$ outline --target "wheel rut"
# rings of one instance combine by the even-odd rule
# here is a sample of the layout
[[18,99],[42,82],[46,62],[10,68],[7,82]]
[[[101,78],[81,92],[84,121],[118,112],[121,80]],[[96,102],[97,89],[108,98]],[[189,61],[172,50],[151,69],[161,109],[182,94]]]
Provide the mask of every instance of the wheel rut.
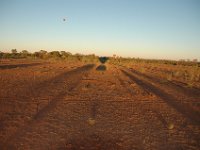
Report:
[[[46,89],[49,84],[47,83],[51,82],[60,83],[54,87],[54,91],[57,87],[60,92],[56,92],[59,94],[53,96],[49,99],[48,100],[48,104],[42,108],[38,110],[37,111],[35,115],[33,115],[31,120],[26,123],[25,124],[25,125],[17,129],[18,130],[9,137],[8,138],[1,147],[4,149],[9,149],[7,148],[13,149],[17,148],[13,146],[12,143],[15,143],[15,140],[18,140],[20,136],[21,137],[27,132],[31,132],[37,124],[38,123],[42,121],[45,116],[46,116],[56,108],[58,104],[62,101],[65,96],[69,94],[80,84],[83,77],[84,76],[89,73],[89,71],[95,66],[92,64],[90,65],[86,65],[81,67],[62,74],[54,78],[49,81],[45,81],[42,85],[42,87]],[[59,87],[57,86],[61,86],[60,84],[66,83],[66,81],[68,82],[67,87],[62,89]],[[62,80],[66,80],[65,82]],[[51,93],[47,93],[45,94],[49,94]]]
[[45,90],[33,96],[39,99],[43,97],[39,95],[50,95],[44,106],[39,107],[38,111],[32,116],[31,120],[21,127],[9,137],[5,143],[5,149],[58,149],[63,150],[70,149],[107,149],[111,150],[120,149],[175,149],[198,149],[199,145],[199,126],[197,118],[187,118],[195,112],[183,113],[188,108],[180,109],[183,106],[179,104],[177,98],[156,86],[141,78],[136,74],[130,70],[112,65],[106,65],[106,70],[96,70],[96,67],[82,67],[67,73],[60,74],[59,77],[49,81],[51,84],[46,81],[41,89]]
[[159,97],[166,103],[182,114],[189,120],[194,124],[199,125],[200,125],[200,115],[199,111],[196,111],[189,107],[177,102],[177,99],[173,96],[163,91],[162,90],[157,88],[153,85],[142,80],[138,78],[134,75],[123,69],[121,71],[132,80],[144,89],[146,89],[151,92],[155,94],[155,95]]

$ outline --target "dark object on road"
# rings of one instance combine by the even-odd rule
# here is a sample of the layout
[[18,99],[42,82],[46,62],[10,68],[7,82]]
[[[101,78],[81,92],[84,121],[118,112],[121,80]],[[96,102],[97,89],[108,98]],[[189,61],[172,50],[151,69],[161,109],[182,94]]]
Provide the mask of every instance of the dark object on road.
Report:
[[107,57],[99,57],[99,61],[103,64],[110,58]]
[[98,71],[105,71],[106,70],[106,66],[104,65],[100,65],[95,69]]

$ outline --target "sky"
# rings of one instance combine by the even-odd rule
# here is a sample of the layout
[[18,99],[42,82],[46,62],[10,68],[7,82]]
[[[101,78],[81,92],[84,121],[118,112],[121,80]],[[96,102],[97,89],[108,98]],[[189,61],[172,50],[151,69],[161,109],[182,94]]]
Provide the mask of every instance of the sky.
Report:
[[[91,54],[95,54],[101,56],[111,56],[114,54],[124,57],[134,57],[156,59],[196,59],[200,60],[200,0],[0,0],[0,51],[9,51],[12,49],[23,50],[27,50],[32,52],[42,50],[52,51],[54,50],[63,51],[68,51],[72,53]],[[65,17],[66,21],[62,21]]]

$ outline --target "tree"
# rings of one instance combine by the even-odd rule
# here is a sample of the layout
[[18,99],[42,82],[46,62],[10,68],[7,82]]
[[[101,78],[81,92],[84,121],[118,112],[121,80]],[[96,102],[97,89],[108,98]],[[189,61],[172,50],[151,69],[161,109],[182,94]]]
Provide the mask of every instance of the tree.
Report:
[[34,52],[33,56],[36,58],[40,56],[40,53],[38,52]]
[[61,55],[59,51],[53,51],[49,53],[53,58],[57,58],[61,57]]
[[19,58],[19,56],[16,49],[12,49],[11,52],[12,52],[11,57],[14,58]]
[[2,59],[3,58],[11,58],[11,54],[9,53],[3,53]]
[[3,52],[0,51],[0,61],[1,63],[1,59],[3,58]]
[[43,50],[40,50],[40,53],[43,54],[47,54],[47,51]]
[[83,57],[83,55],[78,53],[77,54],[76,52],[75,57],[78,61],[81,61]]
[[72,54],[70,52],[62,51],[60,51],[60,54],[62,58],[67,59],[65,58],[69,59],[70,56],[71,58]]
[[11,50],[12,54],[17,54],[17,50],[15,49],[13,49]]
[[48,57],[48,52],[44,50],[40,50],[39,53],[39,57],[43,59]]
[[22,53],[21,51],[20,56],[24,58],[28,56],[29,52],[26,50],[22,50]]
[[0,51],[0,58],[2,58],[3,54],[4,53]]
[[22,50],[22,52],[20,53],[24,54],[28,54],[28,51],[26,50]]

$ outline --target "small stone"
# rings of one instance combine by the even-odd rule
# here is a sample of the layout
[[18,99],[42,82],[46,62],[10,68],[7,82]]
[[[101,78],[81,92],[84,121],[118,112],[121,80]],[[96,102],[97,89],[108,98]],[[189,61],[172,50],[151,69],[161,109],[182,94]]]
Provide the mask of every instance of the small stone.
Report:
[[89,118],[88,121],[89,125],[94,125],[95,124],[95,120],[93,118]]
[[172,130],[174,128],[174,124],[170,123],[168,126],[168,129]]

